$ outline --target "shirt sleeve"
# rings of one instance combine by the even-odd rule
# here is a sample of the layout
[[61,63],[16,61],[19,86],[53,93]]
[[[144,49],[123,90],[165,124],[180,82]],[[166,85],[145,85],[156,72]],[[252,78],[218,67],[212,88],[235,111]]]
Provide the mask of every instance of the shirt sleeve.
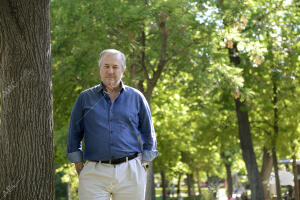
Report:
[[80,162],[83,160],[82,145],[82,141],[84,133],[83,126],[83,114],[82,99],[82,95],[79,95],[72,110],[70,121],[68,134],[67,153],[67,158],[70,162],[77,163],[75,162]]
[[148,161],[152,161],[153,160],[157,157],[158,153],[156,149],[156,145],[157,145],[156,141],[155,132],[152,120],[151,113],[149,106],[144,96],[143,95],[140,103],[139,122],[139,128],[141,132],[141,137],[143,145],[142,160]]

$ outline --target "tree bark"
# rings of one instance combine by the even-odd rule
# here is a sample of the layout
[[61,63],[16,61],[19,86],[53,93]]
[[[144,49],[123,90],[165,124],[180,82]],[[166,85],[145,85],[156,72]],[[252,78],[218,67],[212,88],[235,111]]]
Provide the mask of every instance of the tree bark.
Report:
[[191,180],[189,179],[191,179],[189,174],[187,174],[187,181],[188,193],[188,197],[191,197]]
[[45,200],[55,200],[55,189],[54,182],[55,178],[54,163],[53,131],[51,77],[50,48],[50,35],[49,12],[50,2],[46,0],[42,1],[24,0],[1,0],[0,5],[0,87],[1,91],[0,104],[1,108],[0,133],[0,174],[1,178],[0,185],[0,199],[11,200],[21,199],[28,200],[34,199]]
[[[130,66],[129,68],[130,80],[130,85],[135,88],[139,89],[137,77],[137,65],[134,61]],[[132,51],[129,56],[131,60],[134,60],[135,55]]]
[[182,175],[181,172],[178,176],[177,189],[177,199],[178,197],[178,200],[181,195],[181,179]]
[[160,174],[161,174],[161,178],[162,184],[161,183],[162,191],[162,199],[165,200],[167,199],[167,183],[166,179],[165,172],[163,169]]
[[264,195],[263,188],[260,175],[258,169],[255,153],[254,153],[252,141],[250,129],[250,124],[248,116],[248,111],[246,111],[244,103],[240,101],[240,98],[236,98],[235,100],[239,131],[240,145],[241,146],[243,159],[245,162],[248,174],[248,178],[250,183],[251,193],[252,191],[251,199],[263,200],[264,199]]
[[278,170],[278,165],[276,153],[275,149],[273,149],[272,152],[273,163],[275,176],[276,184],[276,188],[277,200],[281,200],[281,193],[280,182]]
[[[294,177],[295,193],[295,200],[300,200],[299,185],[299,181],[297,177],[298,177],[298,170],[296,161],[296,157],[295,153],[294,154],[292,157],[293,159],[293,171]],[[294,153],[295,151],[293,151]]]
[[153,164],[151,164],[147,172],[147,178],[146,191],[146,195],[145,199],[148,200],[155,200],[155,194],[154,179],[153,168]]
[[200,196],[202,194],[201,187],[201,181],[199,168],[195,169],[198,171],[196,171],[197,175],[197,180],[198,192]]
[[270,176],[272,170],[273,162],[271,152],[270,154],[266,148],[264,148],[263,151],[263,162],[261,170],[261,174],[263,186],[264,193],[266,198],[269,196],[268,193],[268,184]]
[[224,152],[221,152],[221,156],[223,160],[226,170],[226,174],[227,190],[227,196],[228,198],[232,197],[233,189],[233,182],[231,169],[231,165],[232,165],[230,161],[229,163],[229,159],[228,156],[226,156]]
[[67,194],[66,199],[68,200],[72,200],[72,186],[71,188],[72,185],[71,184],[73,183],[67,182]]
[[277,94],[277,85],[274,79],[273,82],[273,101],[274,119],[274,123],[273,127],[274,133],[272,140],[272,154],[274,170],[276,182],[276,186],[277,200],[281,200],[281,194],[280,181],[278,171],[278,167],[276,151],[276,143],[279,131],[278,121],[279,119],[278,114],[277,101],[278,103]]
[[227,188],[227,195],[228,197],[232,197],[233,189],[232,183],[233,183],[232,179],[231,166],[230,164],[226,163],[225,162],[226,172]]
[[[241,101],[240,96],[234,98],[235,102],[238,122],[239,131],[240,147],[241,145],[243,159],[246,165],[248,176],[249,181],[252,194],[252,199],[263,200],[264,198],[264,193],[260,175],[258,169],[256,158],[253,147],[250,129],[250,124],[248,116],[248,111],[247,111],[245,103]],[[239,66],[240,60],[239,53],[237,47],[238,42],[233,42],[232,47],[228,47],[229,56],[230,62],[234,64],[235,66]]]
[[195,195],[194,183],[193,174],[187,174],[187,180],[188,192],[188,196],[190,197]]

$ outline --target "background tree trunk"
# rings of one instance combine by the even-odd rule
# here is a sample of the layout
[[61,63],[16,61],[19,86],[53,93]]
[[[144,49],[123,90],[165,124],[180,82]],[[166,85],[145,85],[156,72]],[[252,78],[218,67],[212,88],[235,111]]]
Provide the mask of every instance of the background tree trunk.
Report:
[[188,196],[190,197],[195,195],[194,182],[193,174],[187,174],[187,180],[188,192]]
[[187,174],[187,181],[188,193],[188,197],[191,197],[192,193],[191,195],[192,192],[191,191],[191,179],[190,174]]
[[252,192],[251,199],[264,199],[264,195],[263,190],[261,179],[258,169],[256,158],[253,148],[252,140],[250,130],[250,125],[248,117],[248,112],[242,107],[245,107],[244,103],[241,102],[239,98],[238,98],[236,99],[235,100],[236,106],[236,110],[238,121],[239,130],[240,146],[241,146],[243,159],[245,162],[248,174],[248,178],[250,183],[250,187]]
[[180,192],[181,194],[181,179],[182,175],[181,172],[178,176],[177,189],[177,196],[178,200],[181,195]]
[[202,193],[201,189],[202,183],[201,185],[200,171],[198,167],[196,170],[197,180],[198,192],[200,196]]
[[227,195],[228,197],[232,197],[233,189],[232,183],[233,183],[232,179],[231,166],[229,163],[225,163],[226,171],[227,188]]
[[32,199],[47,200],[51,200],[55,199],[55,191],[54,182],[55,178],[54,165],[53,130],[52,105],[51,77],[50,46],[49,1],[17,0],[12,1],[4,0],[0,0],[0,7],[0,80],[1,96],[0,103],[1,107],[0,136],[0,174],[1,178],[0,185],[0,199],[11,200],[22,199],[27,200]]
[[146,191],[146,195],[145,199],[148,200],[155,200],[155,194],[154,179],[153,168],[153,164],[151,164],[148,170],[147,175],[147,180]]
[[277,94],[277,85],[275,80],[273,80],[273,101],[274,119],[274,123],[273,127],[274,133],[272,140],[272,154],[274,169],[275,176],[276,182],[276,186],[277,200],[281,200],[281,194],[280,181],[278,171],[278,167],[276,151],[276,143],[279,132],[278,120],[279,120],[278,114],[277,101],[278,103]]
[[167,183],[166,178],[165,171],[162,170],[161,173],[161,180],[162,194],[162,199],[165,200],[167,199]]
[[[251,193],[252,191],[251,199],[264,199],[264,193],[260,175],[258,169],[256,158],[253,147],[250,129],[250,124],[248,116],[248,111],[247,111],[245,103],[241,101],[240,97],[235,97],[235,101],[237,117],[238,121],[239,132],[240,146],[241,146],[243,159],[246,165],[247,170],[248,174],[248,179],[250,183]],[[237,47],[237,42],[233,42],[233,46],[228,49],[230,62],[234,64],[235,66],[239,66],[240,60],[239,53]]]
[[69,182],[67,182],[67,200],[72,200],[72,186],[71,188],[72,184]]
[[271,152],[270,154],[266,148],[264,148],[263,152],[263,162],[261,170],[261,174],[263,186],[263,190],[264,190],[265,197],[267,197],[269,196],[268,191],[268,184],[270,176],[272,170],[273,162]]
[[281,200],[281,193],[280,182],[278,170],[278,166],[277,157],[275,149],[272,150],[273,163],[275,176],[276,184],[276,188],[277,200]]
[[221,155],[222,160],[223,158],[223,162],[225,166],[226,170],[226,174],[227,190],[227,196],[228,198],[232,197],[233,189],[233,182],[231,168],[232,163],[229,161],[229,157],[224,154],[226,153],[222,152],[220,153]]
[[294,177],[295,193],[295,200],[300,200],[299,185],[298,174],[298,170],[296,160],[296,156],[294,153],[293,158],[293,169]]

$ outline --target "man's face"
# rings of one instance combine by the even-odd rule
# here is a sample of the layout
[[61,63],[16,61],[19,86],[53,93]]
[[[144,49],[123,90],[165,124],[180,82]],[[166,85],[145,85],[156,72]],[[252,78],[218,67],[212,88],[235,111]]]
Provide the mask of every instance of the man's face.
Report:
[[112,87],[114,88],[119,86],[120,82],[124,72],[124,70],[122,66],[122,62],[121,57],[119,54],[111,54],[107,53],[109,54],[105,54],[100,64],[100,74],[103,84],[107,87]]

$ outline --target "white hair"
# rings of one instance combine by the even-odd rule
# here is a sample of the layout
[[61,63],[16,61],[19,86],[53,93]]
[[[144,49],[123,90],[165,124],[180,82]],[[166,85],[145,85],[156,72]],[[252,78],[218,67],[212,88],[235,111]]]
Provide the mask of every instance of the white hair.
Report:
[[104,56],[104,55],[109,54],[113,54],[113,55],[117,54],[121,56],[122,66],[125,71],[126,67],[126,60],[125,56],[121,51],[114,49],[106,49],[104,50],[100,53],[100,54],[98,62],[99,68],[100,66],[100,65]]

